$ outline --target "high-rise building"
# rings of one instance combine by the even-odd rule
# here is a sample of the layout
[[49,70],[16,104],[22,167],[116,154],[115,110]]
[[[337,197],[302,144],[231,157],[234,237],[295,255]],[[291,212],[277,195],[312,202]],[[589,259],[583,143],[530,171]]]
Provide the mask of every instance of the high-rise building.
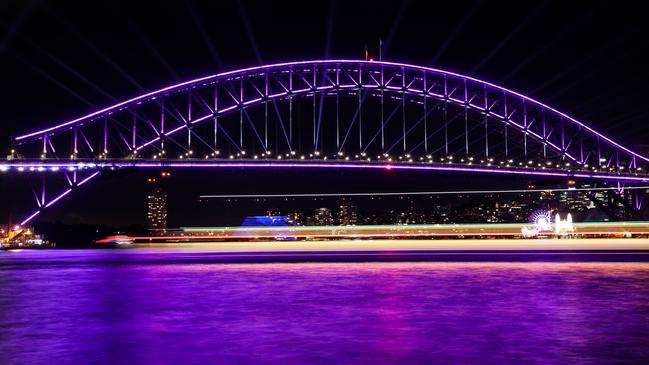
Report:
[[590,199],[585,191],[562,191],[559,196],[559,200],[561,207],[565,210],[572,212],[578,212],[582,213],[587,211],[590,207],[592,203]]
[[323,226],[328,226],[333,225],[334,222],[332,214],[330,209],[328,208],[319,208],[315,210],[313,219],[314,223],[314,225]]
[[338,221],[340,225],[356,225],[358,222],[358,215],[357,210],[358,212],[357,206],[352,204],[348,202],[341,202],[338,207]]
[[147,228],[152,231],[162,232],[167,228],[167,193],[161,187],[157,187],[150,191],[147,197]]

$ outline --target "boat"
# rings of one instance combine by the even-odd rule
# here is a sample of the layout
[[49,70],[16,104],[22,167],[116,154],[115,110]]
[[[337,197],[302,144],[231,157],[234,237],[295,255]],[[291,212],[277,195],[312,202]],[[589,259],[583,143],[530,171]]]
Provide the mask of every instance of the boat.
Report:
[[115,235],[111,236],[107,236],[106,238],[100,240],[96,240],[95,243],[99,245],[112,246],[114,246],[129,245],[134,243],[134,239],[129,236],[123,235]]

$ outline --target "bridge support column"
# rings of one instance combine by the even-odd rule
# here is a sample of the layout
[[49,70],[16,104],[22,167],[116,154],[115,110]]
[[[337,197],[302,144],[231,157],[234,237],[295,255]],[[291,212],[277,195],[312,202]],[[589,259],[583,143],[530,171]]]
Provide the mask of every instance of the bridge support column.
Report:
[[63,172],[63,176],[67,184],[67,188],[64,188],[53,196],[47,198],[46,191],[46,176],[42,175],[41,185],[40,189],[41,193],[40,197],[36,194],[35,190],[32,191],[36,200],[37,209],[30,214],[27,214],[20,220],[19,225],[21,227],[33,221],[37,216],[80,187],[101,173],[98,171],[93,171],[81,173],[74,170],[71,175],[66,171]]

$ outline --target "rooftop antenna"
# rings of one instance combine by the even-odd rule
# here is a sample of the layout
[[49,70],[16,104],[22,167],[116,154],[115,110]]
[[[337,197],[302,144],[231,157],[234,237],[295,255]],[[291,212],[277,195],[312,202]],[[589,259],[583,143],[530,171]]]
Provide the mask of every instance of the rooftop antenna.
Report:
[[369,46],[365,45],[365,61],[368,61],[369,60],[368,47]]
[[382,52],[383,42],[381,38],[379,40],[379,60],[381,63],[382,59]]

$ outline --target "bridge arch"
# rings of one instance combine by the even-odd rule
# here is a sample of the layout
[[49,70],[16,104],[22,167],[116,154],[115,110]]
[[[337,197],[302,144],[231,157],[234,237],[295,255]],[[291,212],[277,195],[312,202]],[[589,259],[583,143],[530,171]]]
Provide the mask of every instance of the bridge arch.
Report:
[[[273,64],[220,73],[168,86],[44,129],[18,136],[13,140],[21,154],[5,167],[89,169],[93,171],[121,167],[191,165],[177,160],[253,160],[306,160],[321,165],[327,160],[351,166],[374,163],[405,166],[409,169],[425,169],[443,171],[454,170],[468,172],[495,171],[514,174],[572,176],[644,182],[649,158],[630,150],[579,121],[539,101],[492,83],[452,72],[404,63],[349,60],[316,60]],[[351,97],[358,106],[340,129],[336,118],[336,143],[325,144],[320,137],[324,99],[335,98],[337,109],[340,96]],[[306,121],[293,121],[293,103],[309,101],[312,97],[312,145],[293,138],[294,128]],[[272,155],[268,135],[268,115],[276,115],[276,145]],[[380,112],[367,120],[366,98],[380,101]],[[266,120],[265,134],[257,130],[262,127],[248,115],[260,107]],[[402,126],[387,125],[399,110],[403,114]],[[352,148],[346,145],[355,132],[358,145]],[[453,124],[447,118],[451,108],[456,112]],[[278,108],[277,103],[288,103],[288,111]],[[221,146],[226,146],[231,152],[220,154]],[[390,112],[384,112],[384,104],[391,104]],[[204,161],[193,165],[207,166]]]
[[[350,60],[321,60],[283,63],[253,67],[212,75],[176,84],[135,97],[75,119],[40,130],[15,137],[16,143],[21,144],[37,139],[41,141],[53,135],[91,124],[117,113],[176,94],[183,94],[199,88],[217,84],[242,82],[237,96],[230,92],[224,96],[233,98],[230,103],[219,108],[216,101],[212,113],[186,121],[192,124],[204,122],[213,117],[276,99],[317,93],[353,91],[361,89],[370,90],[383,90],[390,93],[401,93],[410,96],[421,96],[459,105],[497,119],[554,149],[573,161],[583,164],[587,159],[575,150],[574,138],[589,138],[595,140],[600,148],[605,147],[615,151],[618,165],[620,156],[628,158],[630,165],[649,162],[649,158],[632,151],[581,122],[541,102],[498,85],[471,77],[447,71],[421,66],[399,63]],[[538,111],[544,114],[545,132],[540,121],[532,118]],[[579,136],[566,134],[565,128],[578,129]],[[135,146],[136,150],[148,146],[149,140]],[[172,129],[160,134],[169,136],[178,132]],[[560,134],[556,129],[564,129]]]

